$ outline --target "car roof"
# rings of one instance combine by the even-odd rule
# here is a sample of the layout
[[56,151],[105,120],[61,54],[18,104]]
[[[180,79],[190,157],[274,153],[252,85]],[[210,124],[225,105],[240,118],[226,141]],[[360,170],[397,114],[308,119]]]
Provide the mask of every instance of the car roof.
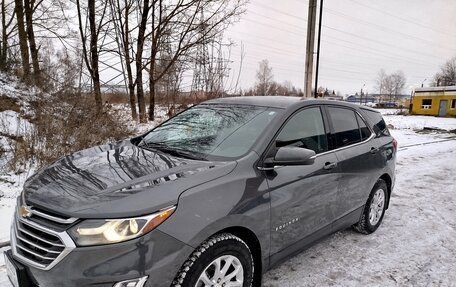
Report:
[[[347,102],[330,100],[323,99],[305,98],[300,97],[278,96],[246,96],[242,97],[231,97],[219,98],[203,102],[202,104],[220,104],[243,105],[248,105],[266,107],[280,108],[284,109],[293,108],[301,106],[314,105],[318,104],[325,105],[335,105],[349,107],[359,109],[361,106]],[[362,106],[363,110],[364,109],[377,112],[376,110],[368,107]]]
[[286,108],[291,106],[303,100],[299,97],[274,96],[245,96],[243,97],[229,97],[213,99],[213,100],[206,101],[202,104],[223,104],[246,105],[259,106],[281,108]]

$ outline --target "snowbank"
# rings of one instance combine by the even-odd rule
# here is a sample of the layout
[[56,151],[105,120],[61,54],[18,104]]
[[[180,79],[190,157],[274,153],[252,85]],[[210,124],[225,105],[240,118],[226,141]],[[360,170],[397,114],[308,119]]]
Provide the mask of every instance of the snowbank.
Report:
[[448,131],[456,129],[456,118],[444,118],[428,116],[420,116],[412,115],[408,116],[396,115],[385,115],[384,118],[388,125],[390,125],[395,129],[404,129],[421,130],[426,127],[429,128],[434,128],[443,129]]
[[0,133],[9,135],[14,136],[22,136],[31,131],[32,125],[27,119],[22,118],[20,114],[14,111],[7,110],[7,111],[0,112]]

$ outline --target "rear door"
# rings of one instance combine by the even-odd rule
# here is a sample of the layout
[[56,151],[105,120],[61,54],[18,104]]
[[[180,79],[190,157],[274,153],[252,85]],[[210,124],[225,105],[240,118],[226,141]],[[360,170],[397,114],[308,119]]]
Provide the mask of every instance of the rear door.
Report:
[[265,172],[269,188],[271,200],[271,254],[277,253],[296,242],[330,225],[334,218],[337,206],[338,173],[336,173],[337,159],[334,152],[328,151],[328,138],[329,128],[325,122],[320,107],[310,107],[298,111],[288,119],[279,132],[269,153],[273,155],[273,150],[285,146],[294,146],[314,150],[317,154],[314,164],[299,166],[282,166]]
[[330,119],[332,145],[338,160],[338,171],[340,175],[337,198],[338,198],[338,207],[336,217],[338,219],[356,210],[364,205],[366,201],[373,184],[377,180],[378,172],[382,168],[377,158],[379,149],[374,140],[374,135],[364,119],[358,112],[353,109],[340,106],[330,106],[326,108]]

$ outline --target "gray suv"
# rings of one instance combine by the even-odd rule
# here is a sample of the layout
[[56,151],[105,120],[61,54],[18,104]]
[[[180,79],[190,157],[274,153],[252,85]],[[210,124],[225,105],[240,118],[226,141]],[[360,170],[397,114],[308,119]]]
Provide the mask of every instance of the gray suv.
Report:
[[334,101],[306,100],[290,97],[242,97],[211,100],[195,106],[170,119],[142,136],[108,145],[98,146],[69,155],[42,169],[28,179],[20,196],[11,230],[11,249],[4,254],[9,277],[14,286],[71,286],[116,287],[171,286],[199,287],[260,286],[262,274],[276,264],[331,233],[352,226],[361,233],[370,234],[378,228],[388,206],[395,179],[394,173],[397,144],[389,133],[381,114],[372,109]]

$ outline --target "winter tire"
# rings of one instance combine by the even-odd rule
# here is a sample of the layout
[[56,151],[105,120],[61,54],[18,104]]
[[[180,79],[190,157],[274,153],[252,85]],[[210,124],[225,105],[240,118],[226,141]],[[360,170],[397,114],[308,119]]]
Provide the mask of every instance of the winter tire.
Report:
[[184,263],[172,284],[172,287],[251,287],[253,282],[254,264],[250,249],[246,243],[240,238],[229,233],[221,233],[213,236],[201,244],[190,256],[188,260]]
[[384,180],[379,179],[376,183],[370,194],[363,211],[363,213],[358,223],[354,225],[355,230],[361,233],[366,234],[370,234],[376,231],[376,230],[380,225],[384,216],[386,208],[388,196],[388,189],[386,184]]

